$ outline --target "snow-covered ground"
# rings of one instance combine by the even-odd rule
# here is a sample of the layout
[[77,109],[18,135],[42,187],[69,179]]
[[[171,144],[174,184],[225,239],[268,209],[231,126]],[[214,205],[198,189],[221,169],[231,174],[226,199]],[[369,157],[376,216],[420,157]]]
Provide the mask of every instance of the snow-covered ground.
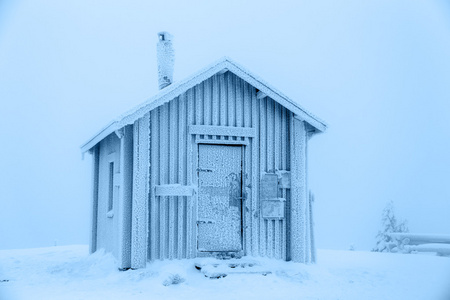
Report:
[[[308,265],[254,258],[261,266],[273,272],[265,276],[258,274],[232,274],[222,279],[209,279],[194,268],[195,260],[173,261],[160,261],[148,264],[147,269],[118,271],[111,256],[100,252],[89,256],[87,245],[16,250],[0,250],[0,299],[160,299],[341,299],[407,299],[446,300],[450,299],[450,258],[427,255],[415,255],[374,253],[370,252],[318,250],[318,265]],[[179,284],[167,285],[171,278],[181,279]]]

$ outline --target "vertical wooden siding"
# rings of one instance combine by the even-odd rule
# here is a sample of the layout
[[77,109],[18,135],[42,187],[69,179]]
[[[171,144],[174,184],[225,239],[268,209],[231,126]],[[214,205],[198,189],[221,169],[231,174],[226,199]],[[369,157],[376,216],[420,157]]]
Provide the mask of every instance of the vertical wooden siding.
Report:
[[[149,259],[158,259],[189,258],[196,255],[196,196],[154,196],[155,186],[168,184],[197,185],[197,145],[194,138],[206,138],[202,136],[190,136],[187,130],[189,125],[207,125],[241,127],[253,127],[258,131],[255,138],[223,136],[208,136],[207,138],[217,140],[241,140],[247,144],[244,148],[243,215],[244,250],[246,255],[258,255],[286,259],[286,222],[288,215],[282,220],[265,220],[261,218],[259,210],[259,180],[262,172],[274,172],[278,170],[289,170],[289,121],[293,114],[269,98],[256,99],[256,89],[230,72],[226,72],[208,79],[171,101],[150,112],[150,187],[149,210]],[[289,189],[279,189],[279,197],[289,199]]]
[[[286,171],[290,170],[289,160],[289,120],[292,116],[292,113],[268,97],[259,100],[259,109],[256,109],[259,113],[259,174],[268,173],[273,173],[282,170]],[[263,256],[286,259],[287,255],[286,250],[286,232],[289,209],[285,209],[285,218],[281,220],[269,220],[260,218],[259,223],[259,234],[260,240],[259,247],[259,254]],[[289,189],[284,188],[278,190],[278,197],[286,199],[286,208],[288,208],[290,191]]]

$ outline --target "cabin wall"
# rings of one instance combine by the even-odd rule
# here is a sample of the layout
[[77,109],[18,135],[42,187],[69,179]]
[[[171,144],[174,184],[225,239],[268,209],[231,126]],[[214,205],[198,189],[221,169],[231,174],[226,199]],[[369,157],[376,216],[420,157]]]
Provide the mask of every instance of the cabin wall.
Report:
[[[121,153],[120,140],[114,132],[99,143],[98,182],[98,193],[96,239],[96,249],[104,249],[108,252],[112,252],[115,257],[119,257],[119,207],[120,181],[119,177],[120,171],[120,161]],[[112,210],[109,210],[110,193],[112,189]],[[111,165],[114,169],[111,170]]]
[[[197,250],[196,222],[197,202],[195,191],[197,180],[198,143],[202,140],[217,143],[243,143],[244,147],[243,218],[244,254],[286,259],[289,251],[288,229],[290,189],[286,187],[278,189],[278,197],[286,199],[285,217],[280,219],[263,219],[260,212],[259,188],[262,174],[290,170],[290,159],[289,126],[292,113],[268,97],[257,99],[257,90],[230,72],[215,75],[184,93],[175,99],[151,111],[146,122],[139,121],[135,123],[135,131],[146,132],[136,128],[137,123],[141,126],[149,126],[149,141],[148,150],[140,150],[150,157],[148,214],[148,259],[192,258],[198,255]],[[190,125],[227,126],[241,128],[255,128],[256,136],[239,135],[240,130],[218,135],[190,134]]]
[[[290,171],[290,163],[289,122],[292,117],[292,113],[268,97],[259,100],[257,111],[259,124],[259,164],[257,168],[257,174],[270,173],[277,173],[285,171]],[[259,254],[263,256],[286,259],[288,252],[290,240],[287,234],[289,215],[290,217],[290,188],[284,187],[278,189],[278,197],[286,200],[285,205],[285,217],[281,219],[266,219],[262,217],[259,218]]]

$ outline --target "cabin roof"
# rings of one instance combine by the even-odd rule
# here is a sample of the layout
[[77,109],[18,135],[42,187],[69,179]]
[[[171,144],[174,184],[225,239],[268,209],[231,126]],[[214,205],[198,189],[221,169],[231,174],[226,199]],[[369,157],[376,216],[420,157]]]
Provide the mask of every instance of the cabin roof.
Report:
[[185,79],[171,84],[158,92],[158,93],[141,104],[123,114],[111,122],[81,146],[82,153],[88,151],[108,135],[122,128],[127,125],[132,124],[138,119],[142,117],[148,112],[174,99],[191,88],[204,81],[216,74],[228,71],[239,77],[260,91],[261,95],[270,97],[281,105],[293,112],[298,118],[303,120],[312,126],[316,132],[322,132],[326,130],[326,124],[322,121],[276,89],[271,86],[257,76],[227,57],[224,57],[205,68]]

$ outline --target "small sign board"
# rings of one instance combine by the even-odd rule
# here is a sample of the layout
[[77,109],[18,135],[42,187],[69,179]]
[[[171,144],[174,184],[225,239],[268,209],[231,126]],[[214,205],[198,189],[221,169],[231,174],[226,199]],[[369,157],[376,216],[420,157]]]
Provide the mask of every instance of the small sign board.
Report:
[[290,172],[286,171],[282,172],[279,173],[279,188],[290,189],[291,183]]
[[261,200],[268,199],[273,199],[278,197],[278,175],[276,174],[263,174],[260,183],[260,198]]
[[285,204],[285,199],[281,198],[277,198],[279,199],[263,200],[262,199],[261,205],[262,217],[266,219],[279,219],[284,218]]

